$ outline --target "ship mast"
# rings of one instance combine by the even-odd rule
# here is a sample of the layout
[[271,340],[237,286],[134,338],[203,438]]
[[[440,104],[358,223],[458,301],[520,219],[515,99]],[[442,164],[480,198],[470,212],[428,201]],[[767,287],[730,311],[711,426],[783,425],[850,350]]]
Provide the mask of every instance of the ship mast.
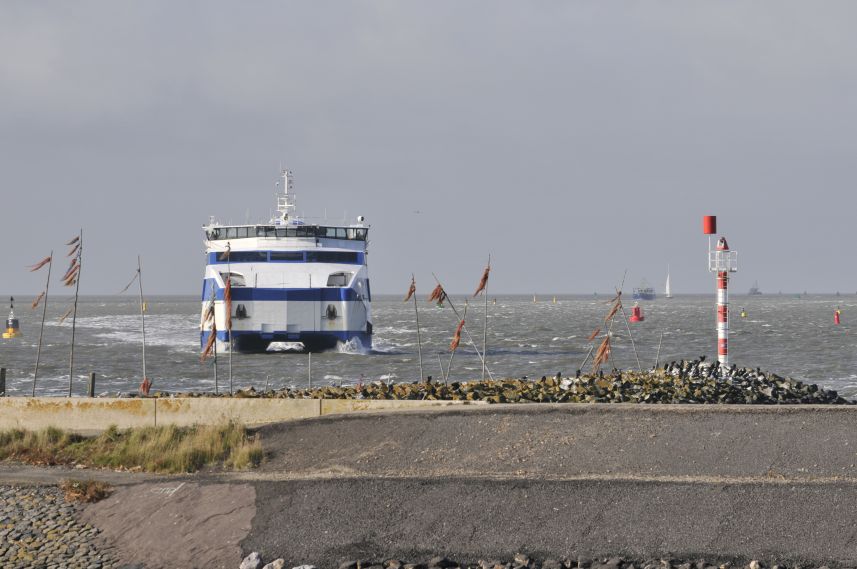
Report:
[[296,217],[292,214],[296,209],[296,205],[295,196],[293,192],[293,175],[291,171],[283,169],[281,173],[281,180],[276,183],[277,188],[282,187],[282,193],[277,193],[277,209],[278,215],[273,221],[276,225],[287,224],[291,218]]

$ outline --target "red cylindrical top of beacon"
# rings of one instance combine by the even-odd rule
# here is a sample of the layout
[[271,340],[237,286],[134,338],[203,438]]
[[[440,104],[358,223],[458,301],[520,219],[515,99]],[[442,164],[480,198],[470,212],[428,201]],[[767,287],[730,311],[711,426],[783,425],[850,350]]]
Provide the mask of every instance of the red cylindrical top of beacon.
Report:
[[703,233],[707,235],[716,234],[716,216],[703,216]]

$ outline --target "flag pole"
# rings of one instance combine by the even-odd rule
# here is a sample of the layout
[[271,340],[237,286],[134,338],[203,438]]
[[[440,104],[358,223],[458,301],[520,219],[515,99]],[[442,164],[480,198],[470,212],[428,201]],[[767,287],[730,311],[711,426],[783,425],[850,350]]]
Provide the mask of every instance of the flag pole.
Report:
[[[467,327],[466,323],[463,329],[467,336],[469,342],[477,353],[477,355],[484,364],[484,357],[480,352]],[[458,320],[462,319],[454,305],[451,298],[446,294],[446,300],[448,300],[450,305]],[[486,365],[486,370],[490,379],[494,379],[490,369]],[[438,284],[443,288],[439,280],[433,272],[432,274]],[[444,288],[444,293],[446,292]]]
[[213,348],[214,360],[214,378],[215,394],[219,395],[218,377],[217,354],[217,339],[216,316],[215,304],[216,300],[215,284],[213,280],[212,283],[210,297],[213,314],[210,330],[210,334],[214,334]]
[[74,365],[74,352],[75,344],[76,322],[76,318],[79,296],[79,288],[80,278],[82,271],[82,256],[83,246],[82,227],[79,233],[79,247],[77,252],[78,268],[76,281],[74,305],[73,306],[71,347],[70,356],[68,397],[72,396],[73,373]]
[[218,378],[217,349],[216,326],[213,326],[210,333],[215,334],[215,339],[213,344],[214,364],[214,373],[215,395],[219,394],[218,383]]
[[[485,308],[484,317],[483,344],[482,375],[481,379],[484,383],[485,379],[486,371],[487,347],[488,319],[488,283],[486,279],[485,287],[483,292],[485,297],[484,310]],[[488,262],[488,267],[490,267],[491,258],[489,253]]]
[[638,366],[638,370],[642,373],[642,369],[638,354],[636,348],[632,333],[628,321],[627,316],[624,310],[624,307],[620,305],[620,309],[622,313],[623,319],[625,322],[626,329],[627,329],[635,357]]
[[446,375],[442,363],[439,353],[436,353],[437,358],[439,366],[441,370],[441,379],[445,380]]
[[229,376],[229,383],[230,395],[233,395],[233,368],[232,364],[233,344],[232,330],[231,313],[231,245],[227,242],[227,290],[229,298],[224,297],[224,306],[226,314],[226,320],[229,349],[229,358],[228,362]]
[[[422,381],[425,377],[423,369],[423,365],[421,347],[421,336],[419,320],[417,297],[415,292],[412,296],[415,310],[416,325],[418,342],[418,354],[420,373],[420,381]],[[412,273],[412,282],[414,282],[414,276]]]
[[421,336],[419,320],[418,311],[418,305],[416,296],[415,294],[413,298],[415,310],[417,332],[418,342],[418,353],[420,373],[420,380],[422,381],[425,377],[423,370],[423,365],[421,347]]
[[[445,383],[448,383],[449,375],[451,369],[451,365],[455,354],[457,350],[457,345],[456,348],[452,350],[449,361],[447,367],[447,371],[445,379]],[[466,317],[468,306],[469,305],[465,304],[464,312],[462,320],[466,321]],[[483,368],[484,366],[484,359],[483,361]]]
[[36,387],[40,361],[40,356],[43,339],[43,334],[46,317],[46,313],[48,301],[50,279],[53,260],[53,249],[50,254],[51,261],[48,265],[48,270],[45,290],[45,294],[42,319],[41,324],[40,331],[34,375],[32,392],[32,396],[35,397]]
[[145,306],[143,294],[142,279],[141,258],[138,254],[138,278],[140,302],[141,329],[142,341],[142,363],[143,381],[147,380],[146,359],[146,347],[145,324],[144,314],[145,310]]

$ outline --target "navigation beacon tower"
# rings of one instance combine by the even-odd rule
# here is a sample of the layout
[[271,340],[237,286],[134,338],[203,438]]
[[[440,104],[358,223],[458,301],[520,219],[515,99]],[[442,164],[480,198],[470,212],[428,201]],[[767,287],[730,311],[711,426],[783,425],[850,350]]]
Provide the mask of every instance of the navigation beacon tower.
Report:
[[717,291],[717,316],[718,360],[722,366],[728,366],[728,322],[729,318],[728,299],[728,289],[729,273],[737,272],[737,251],[730,250],[725,237],[721,236],[718,240],[715,249],[711,249],[711,235],[716,235],[716,216],[703,216],[703,233],[709,236],[708,261],[709,271],[716,273]]

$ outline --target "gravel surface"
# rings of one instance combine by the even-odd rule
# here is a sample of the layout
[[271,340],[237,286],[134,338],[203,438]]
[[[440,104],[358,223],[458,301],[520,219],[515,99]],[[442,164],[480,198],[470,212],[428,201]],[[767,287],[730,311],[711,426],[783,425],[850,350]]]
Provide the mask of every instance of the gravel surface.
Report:
[[61,490],[55,487],[30,487],[0,486],[0,566],[7,569],[53,568],[84,569],[108,569],[121,567],[113,552],[105,548],[98,538],[100,531],[91,525],[79,523],[76,516],[81,506],[66,503]]

